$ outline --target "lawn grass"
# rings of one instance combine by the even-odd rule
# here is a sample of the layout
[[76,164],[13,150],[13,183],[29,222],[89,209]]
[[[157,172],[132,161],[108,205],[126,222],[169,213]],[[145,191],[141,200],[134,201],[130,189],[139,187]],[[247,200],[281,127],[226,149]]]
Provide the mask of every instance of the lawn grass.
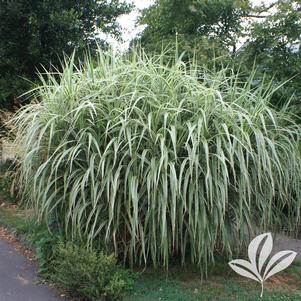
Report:
[[18,208],[16,205],[7,205],[6,203],[2,203],[0,206],[0,224],[7,226],[15,230],[17,234],[24,234],[29,232],[31,224],[31,222],[28,217],[28,213],[26,210]]
[[210,276],[208,280],[201,281],[200,277],[195,274],[183,270],[171,273],[167,278],[163,271],[148,271],[143,273],[138,279],[132,293],[125,297],[125,301],[152,301],[156,300],[165,301],[203,301],[207,300],[234,301],[277,300],[284,300],[301,301],[301,281],[300,272],[297,274],[298,266],[276,276],[266,283],[266,287],[263,298],[260,300],[260,285],[254,282],[235,276],[230,270],[227,274]]
[[36,252],[38,252],[40,246],[40,240],[48,240],[51,236],[48,231],[46,224],[42,223],[37,223],[33,216],[31,210],[25,209],[9,203],[2,203],[0,206],[0,225],[8,228],[14,232],[15,234],[20,235],[34,247],[36,248]]

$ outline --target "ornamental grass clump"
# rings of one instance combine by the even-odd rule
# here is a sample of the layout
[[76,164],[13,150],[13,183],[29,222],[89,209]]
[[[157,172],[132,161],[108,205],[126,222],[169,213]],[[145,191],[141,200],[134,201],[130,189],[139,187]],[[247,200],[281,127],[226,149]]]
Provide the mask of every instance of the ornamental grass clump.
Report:
[[38,101],[23,108],[14,120],[18,130],[17,142],[23,146],[20,164],[20,180],[27,202],[35,209],[40,219],[54,218],[70,238],[82,239],[89,246],[101,245],[115,252],[131,264],[149,264],[168,266],[172,258],[177,258],[184,264],[188,262],[198,265],[202,272],[206,272],[209,264],[213,263],[217,253],[223,253],[229,256],[244,242],[249,239],[250,231],[265,229],[282,229],[295,232],[299,224],[301,195],[300,125],[295,124],[287,106],[279,112],[268,104],[274,92],[266,85],[252,86],[252,78],[245,83],[239,82],[239,77],[228,69],[211,73],[192,63],[186,64],[179,59],[164,64],[167,60],[163,56],[149,57],[141,52],[135,52],[128,57],[107,53],[99,53],[97,61],[87,60],[78,68],[71,59],[60,72],[41,76],[41,86],[30,92]]

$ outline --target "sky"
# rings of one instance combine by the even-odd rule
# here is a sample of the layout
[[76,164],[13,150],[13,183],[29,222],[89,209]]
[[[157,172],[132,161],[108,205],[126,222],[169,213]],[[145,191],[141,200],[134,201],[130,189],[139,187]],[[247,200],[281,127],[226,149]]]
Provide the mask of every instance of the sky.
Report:
[[[123,38],[126,40],[130,40],[136,36],[137,34],[143,30],[143,28],[141,25],[138,29],[136,25],[137,24],[135,24],[139,15],[139,10],[141,10],[150,6],[153,2],[154,4],[154,0],[134,0],[133,2],[135,6],[136,7],[130,14],[121,16],[118,20],[122,27],[124,31],[123,34]],[[127,2],[131,2],[133,1],[128,0]]]
[[[129,42],[143,30],[143,26],[136,27],[136,22],[139,15],[139,11],[151,5],[155,0],[125,0],[130,3],[134,3],[136,8],[129,14],[123,15],[118,18],[118,22],[119,22],[122,28],[122,37],[123,41],[122,43],[118,42],[113,38],[109,36],[103,36],[108,42],[112,44],[114,48],[124,50],[128,48]],[[276,0],[252,0],[252,4],[258,5],[262,3],[267,4],[274,2]]]
[[123,42],[121,43],[117,41],[113,38],[107,35],[104,35],[100,34],[100,37],[105,38],[109,43],[113,45],[113,48],[118,49],[124,50],[128,48],[130,41],[141,32],[143,31],[144,27],[142,26],[136,26],[136,22],[139,15],[139,11],[150,6],[156,0],[126,0],[126,2],[134,4],[135,8],[130,14],[123,15],[118,18],[118,21],[122,28],[122,36]]

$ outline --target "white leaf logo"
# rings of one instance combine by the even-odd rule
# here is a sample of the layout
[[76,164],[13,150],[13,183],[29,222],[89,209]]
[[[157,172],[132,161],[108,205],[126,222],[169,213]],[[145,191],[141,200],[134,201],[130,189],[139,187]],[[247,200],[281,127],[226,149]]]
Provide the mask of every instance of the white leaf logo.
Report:
[[260,297],[263,297],[264,281],[277,273],[287,268],[294,260],[297,254],[296,252],[287,250],[279,252],[270,258],[268,262],[273,246],[273,241],[271,233],[264,233],[254,238],[250,243],[248,249],[248,253],[249,261],[244,260],[240,259],[233,260],[229,262],[230,267],[237,273],[242,276],[246,277],[261,283],[261,293]]

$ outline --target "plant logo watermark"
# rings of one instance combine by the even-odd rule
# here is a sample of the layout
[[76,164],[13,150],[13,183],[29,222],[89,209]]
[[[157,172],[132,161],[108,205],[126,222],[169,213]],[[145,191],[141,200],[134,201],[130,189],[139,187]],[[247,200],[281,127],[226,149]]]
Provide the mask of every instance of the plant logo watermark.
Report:
[[264,233],[254,238],[250,243],[248,249],[248,253],[249,261],[240,259],[233,260],[229,262],[230,267],[237,273],[242,276],[249,278],[258,282],[261,284],[261,293],[260,297],[262,297],[264,288],[264,282],[269,278],[279,272],[289,267],[296,257],[297,253],[289,250],[281,251],[271,256],[273,245],[273,239],[271,233]]

